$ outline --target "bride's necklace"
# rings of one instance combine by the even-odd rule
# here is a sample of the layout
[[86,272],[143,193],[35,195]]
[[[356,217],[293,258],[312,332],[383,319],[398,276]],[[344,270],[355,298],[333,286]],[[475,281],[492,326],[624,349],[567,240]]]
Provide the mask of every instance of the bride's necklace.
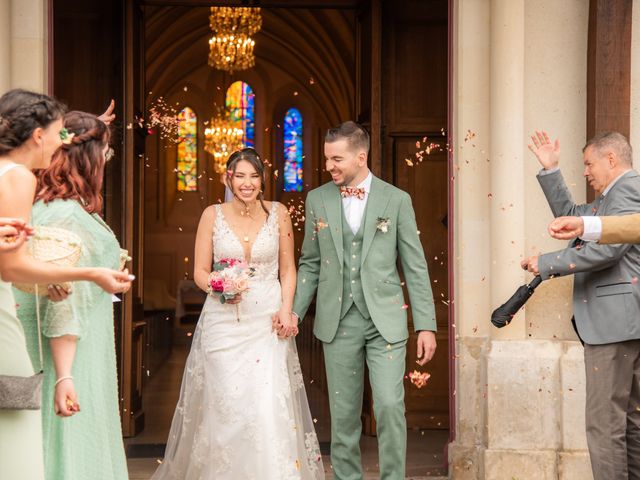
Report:
[[[253,212],[251,212],[251,207],[248,205],[241,205],[240,210],[240,215],[243,217],[247,217],[253,220],[254,219]],[[243,242],[248,243],[249,243],[250,239],[248,233],[247,234],[245,230],[245,233],[242,238]],[[254,209],[255,211],[255,207],[254,205]]]

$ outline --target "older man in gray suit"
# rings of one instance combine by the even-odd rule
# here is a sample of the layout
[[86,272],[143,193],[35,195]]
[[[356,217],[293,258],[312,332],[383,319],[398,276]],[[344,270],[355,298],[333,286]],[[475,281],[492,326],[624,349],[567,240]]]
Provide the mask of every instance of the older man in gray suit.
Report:
[[[586,376],[586,430],[594,480],[640,479],[640,286],[637,281],[640,274],[640,245],[620,244],[604,245],[576,240],[567,249],[525,259],[522,263],[528,270],[541,276],[543,280],[557,276],[574,275],[573,307],[575,328],[584,345]],[[536,132],[529,147],[544,168],[537,177],[554,216],[623,215],[640,211],[640,176],[632,167],[632,150],[626,138],[615,131],[599,134],[588,142],[583,150],[585,170],[584,175],[597,194],[597,198],[590,204],[575,204],[559,170],[559,141],[551,142],[546,132]]]

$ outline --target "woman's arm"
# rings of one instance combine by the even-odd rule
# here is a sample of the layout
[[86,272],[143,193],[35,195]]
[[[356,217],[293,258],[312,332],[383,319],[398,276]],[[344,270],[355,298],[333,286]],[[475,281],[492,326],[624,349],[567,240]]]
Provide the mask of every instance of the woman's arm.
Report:
[[71,372],[76,351],[77,337],[72,335],[65,335],[60,337],[50,338],[49,341],[53,361],[56,373],[56,383],[54,394],[54,407],[56,415],[67,417],[80,410]]
[[215,217],[215,210],[214,206],[209,206],[203,212],[198,226],[195,244],[194,265],[194,280],[197,286],[204,291],[207,291],[208,279],[212,269],[213,253],[213,244],[212,240],[213,228]]
[[633,214],[621,216],[608,216],[600,217],[602,224],[602,234],[599,243],[602,244],[629,243],[640,244],[640,214]]
[[[0,263],[0,274],[5,281],[9,282],[32,283],[60,283],[72,281],[93,281],[109,293],[117,293],[126,292],[130,287],[131,279],[128,274],[103,268],[80,268],[56,266],[35,260],[28,254],[27,245],[23,244],[19,249],[2,255]],[[32,173],[24,168],[14,168],[2,177],[2,188],[0,192],[0,217],[11,217],[20,219],[25,222],[29,221],[36,185],[36,179]]]
[[293,228],[289,213],[283,205],[278,205],[278,219],[280,224],[279,255],[279,273],[282,295],[282,302],[279,314],[279,320],[283,327],[280,334],[288,336],[297,334],[297,318],[292,316],[292,311],[297,279],[297,274],[295,264]]

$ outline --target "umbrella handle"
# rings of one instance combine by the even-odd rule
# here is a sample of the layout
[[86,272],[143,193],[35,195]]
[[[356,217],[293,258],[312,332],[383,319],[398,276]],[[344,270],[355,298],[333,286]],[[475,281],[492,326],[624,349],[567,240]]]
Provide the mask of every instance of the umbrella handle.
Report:
[[533,279],[528,285],[531,290],[535,290],[535,289],[542,281],[541,277],[538,275],[533,278]]

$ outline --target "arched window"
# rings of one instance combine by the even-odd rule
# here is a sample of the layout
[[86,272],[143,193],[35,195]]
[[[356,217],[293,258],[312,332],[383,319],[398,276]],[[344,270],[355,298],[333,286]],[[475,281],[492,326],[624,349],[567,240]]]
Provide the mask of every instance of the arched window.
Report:
[[302,134],[303,122],[301,114],[299,110],[295,108],[291,108],[285,113],[284,121],[284,192],[302,192],[303,188],[303,143]]
[[197,191],[197,117],[194,111],[190,107],[186,107],[178,113],[179,127],[179,142],[177,152],[177,190],[184,192]]
[[233,127],[243,129],[243,143],[245,147],[254,147],[255,131],[255,112],[254,93],[249,84],[241,81],[236,81],[230,85],[226,93],[226,99],[225,104],[230,114],[230,118]]

